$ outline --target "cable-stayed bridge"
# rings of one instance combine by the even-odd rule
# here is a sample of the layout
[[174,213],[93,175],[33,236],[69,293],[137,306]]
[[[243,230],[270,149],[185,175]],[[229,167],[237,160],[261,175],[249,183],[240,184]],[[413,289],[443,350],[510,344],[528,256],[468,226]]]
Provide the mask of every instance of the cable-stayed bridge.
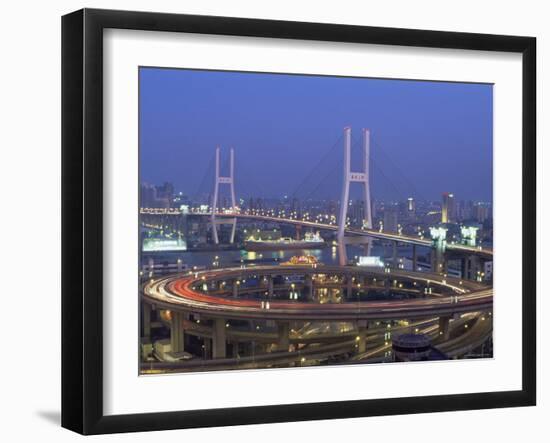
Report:
[[[405,319],[422,327],[414,330],[432,338],[452,355],[468,352],[486,341],[492,334],[493,288],[479,276],[484,263],[493,260],[493,250],[467,243],[447,242],[445,227],[434,227],[429,234],[408,235],[373,226],[371,134],[364,128],[359,143],[353,143],[351,128],[345,127],[342,136],[302,180],[290,197],[300,195],[307,200],[320,191],[326,194],[327,188],[339,191],[338,206],[333,208],[331,214],[315,215],[311,211],[279,210],[269,206],[255,207],[242,205],[236,185],[245,172],[238,168],[234,149],[230,148],[228,168],[221,164],[221,148],[217,148],[206,174],[215,173],[201,184],[210,188],[209,197],[193,199],[201,203],[190,208],[140,208],[141,221],[157,217],[179,219],[183,216],[199,217],[209,227],[213,250],[223,250],[219,229],[221,225],[230,225],[229,244],[236,242],[237,224],[255,222],[330,232],[337,246],[338,264],[320,264],[297,265],[292,263],[216,266],[174,273],[159,278],[152,272],[142,274],[142,331],[147,343],[151,336],[151,318],[155,316],[166,323],[170,329],[169,350],[172,359],[160,358],[160,362],[144,364],[151,370],[210,370],[243,367],[271,367],[284,364],[301,365],[308,361],[328,361],[333,358],[366,361],[383,361],[391,347],[392,320]],[[393,245],[392,263],[381,268],[349,265],[346,245],[364,245],[368,254],[374,240]],[[354,185],[360,189],[359,201],[364,209],[360,223],[352,224],[349,216],[351,190]],[[412,249],[412,271],[397,266],[397,244],[409,245]],[[417,252],[418,247],[430,249],[430,271],[418,272]],[[460,277],[447,275],[447,263],[450,257],[464,261]],[[343,327],[348,332],[328,333],[313,324]],[[188,362],[176,360],[187,348],[195,354]],[[332,161],[331,155],[343,148],[342,162]],[[260,179],[253,188],[257,195],[265,195]],[[383,300],[365,298],[368,293],[385,294]],[[297,338],[295,328],[298,323],[307,334]],[[222,191],[229,193],[229,204],[222,203]],[[196,337],[203,346],[198,348],[189,337]],[[381,331],[376,330],[381,320],[386,322]],[[197,349],[202,349],[202,359],[196,359]],[[318,171],[328,165],[329,173]],[[395,298],[390,295],[394,292],[401,295]]]
[[[241,208],[238,202],[236,184],[239,180],[235,163],[235,150],[231,147],[229,154],[228,174],[222,175],[221,149],[216,146],[214,160],[208,166],[208,172],[214,171],[213,185],[208,203],[193,209],[192,215],[209,217],[213,243],[220,243],[218,231],[220,225],[228,224],[232,226],[228,243],[234,243],[237,220],[248,220],[292,225],[299,227],[336,232],[339,262],[341,266],[348,263],[346,244],[364,244],[369,254],[372,239],[380,240],[393,243],[394,255],[393,260],[395,265],[397,244],[412,245],[412,267],[416,270],[416,246],[432,248],[432,267],[444,273],[446,268],[446,251],[470,256],[472,275],[479,271],[481,264],[480,259],[487,261],[492,260],[492,250],[469,244],[447,242],[445,229],[433,229],[428,237],[420,232],[415,236],[384,230],[382,226],[376,229],[373,226],[372,203],[371,199],[372,175],[371,137],[369,129],[363,129],[361,143],[353,143],[351,127],[345,127],[342,136],[334,143],[330,149],[301,181],[292,195],[299,195],[302,188],[308,189],[306,197],[311,197],[327,180],[327,174],[320,176],[316,172],[322,164],[331,163],[330,174],[338,173],[341,192],[339,202],[338,217],[333,216],[324,220],[312,217],[308,211],[301,213],[263,208]],[[360,226],[352,226],[348,215],[351,187],[358,185],[361,191],[360,203],[364,209],[364,216]],[[141,208],[141,215],[181,215],[184,211],[174,208]],[[229,191],[230,203],[228,207],[220,204],[220,195],[224,188]],[[334,152],[343,148],[343,163],[327,160],[333,157]],[[359,160],[354,161],[352,147],[358,147]],[[254,189],[261,191],[261,180],[255,182]],[[411,183],[407,189],[416,191]],[[201,188],[207,182],[203,178]]]

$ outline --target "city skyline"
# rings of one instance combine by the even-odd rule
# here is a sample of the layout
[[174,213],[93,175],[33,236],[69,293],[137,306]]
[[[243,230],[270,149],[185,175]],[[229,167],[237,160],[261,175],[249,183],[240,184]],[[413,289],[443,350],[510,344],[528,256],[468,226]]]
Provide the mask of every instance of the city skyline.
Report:
[[493,287],[492,150],[492,86],[410,81],[140,68],[140,257],[138,270],[140,305],[140,370],[142,374],[441,360],[492,358],[492,328]]
[[[226,156],[229,146],[236,151],[237,193],[247,198],[251,189],[264,198],[281,197],[286,194],[304,199],[309,195],[308,185],[317,193],[312,197],[339,198],[332,190],[340,188],[338,180],[342,128],[352,122],[354,142],[360,135],[359,129],[369,123],[372,136],[372,176],[373,198],[380,200],[403,200],[410,196],[420,200],[439,201],[442,192],[452,192],[461,200],[492,201],[492,85],[268,74],[140,68],[140,174],[142,181],[153,183],[172,182],[177,190],[192,195],[210,187],[209,172],[215,147],[221,145]],[[318,183],[314,174],[309,183],[304,183],[304,175],[311,173],[303,165],[320,168]],[[295,195],[298,187],[306,189],[303,195]],[[322,106],[335,110],[328,113]],[[335,124],[328,124],[332,115]]]

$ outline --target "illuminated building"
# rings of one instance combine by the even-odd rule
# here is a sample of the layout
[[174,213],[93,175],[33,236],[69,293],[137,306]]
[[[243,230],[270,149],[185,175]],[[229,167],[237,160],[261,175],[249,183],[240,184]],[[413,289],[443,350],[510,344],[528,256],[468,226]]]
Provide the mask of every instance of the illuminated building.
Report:
[[167,182],[161,186],[157,186],[144,183],[140,186],[140,205],[144,208],[169,208],[171,207],[174,195],[174,188],[172,184]]
[[364,202],[360,200],[355,200],[350,207],[349,214],[350,222],[351,226],[359,226],[359,227],[363,225],[363,221],[365,217]]
[[443,193],[442,197],[442,201],[441,222],[444,223],[452,223],[456,221],[456,208],[454,196],[452,193]]
[[480,223],[482,223],[491,218],[492,218],[491,209],[491,208],[490,204],[481,202],[479,202],[474,205],[474,215],[476,220]]
[[476,246],[476,238],[479,227],[473,226],[462,226],[461,229],[461,235],[462,243],[469,246]]
[[446,243],[447,229],[443,227],[430,227],[430,234],[432,238],[432,245],[434,249],[435,254],[432,254],[432,271],[439,272],[444,271],[443,267],[444,261],[444,255],[446,247]]
[[398,213],[397,208],[393,205],[387,205],[384,210],[384,220],[383,222],[384,232],[398,232]]

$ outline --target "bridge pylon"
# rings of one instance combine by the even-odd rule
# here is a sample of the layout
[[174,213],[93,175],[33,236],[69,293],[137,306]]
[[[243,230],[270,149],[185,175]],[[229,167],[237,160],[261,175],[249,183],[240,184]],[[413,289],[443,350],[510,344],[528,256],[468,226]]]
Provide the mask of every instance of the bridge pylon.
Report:
[[218,225],[227,224],[232,224],[232,229],[230,239],[230,243],[234,242],[237,218],[221,219],[217,219],[219,191],[220,185],[229,185],[231,198],[232,212],[237,209],[234,186],[234,149],[230,148],[230,168],[228,176],[221,176],[220,157],[220,147],[216,147],[215,158],[215,174],[214,191],[212,203],[212,211],[211,220],[214,243],[219,245],[218,229]]
[[[350,184],[356,182],[362,185],[363,191],[363,198],[364,214],[363,227],[372,229],[372,215],[370,185],[370,132],[367,128],[362,130],[363,136],[363,143],[362,147],[363,153],[363,164],[361,170],[356,172],[352,172],[351,167],[351,127],[344,127],[344,159],[343,182],[342,195],[340,203],[340,212],[337,235],[339,263],[342,266],[346,265],[348,261],[347,257],[345,232],[348,213]],[[367,250],[367,255],[370,254],[371,240],[366,238]]]

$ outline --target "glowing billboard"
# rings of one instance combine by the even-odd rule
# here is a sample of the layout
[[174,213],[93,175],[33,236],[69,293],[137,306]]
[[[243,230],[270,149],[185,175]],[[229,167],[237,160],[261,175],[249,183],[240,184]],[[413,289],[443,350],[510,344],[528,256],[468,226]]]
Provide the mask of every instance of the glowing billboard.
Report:
[[368,266],[383,267],[384,263],[379,256],[359,256],[358,259],[357,265],[360,266]]
[[147,238],[143,240],[143,244],[142,248],[143,252],[151,252],[174,251],[183,251],[187,250],[186,240],[180,239],[175,239],[153,238]]

